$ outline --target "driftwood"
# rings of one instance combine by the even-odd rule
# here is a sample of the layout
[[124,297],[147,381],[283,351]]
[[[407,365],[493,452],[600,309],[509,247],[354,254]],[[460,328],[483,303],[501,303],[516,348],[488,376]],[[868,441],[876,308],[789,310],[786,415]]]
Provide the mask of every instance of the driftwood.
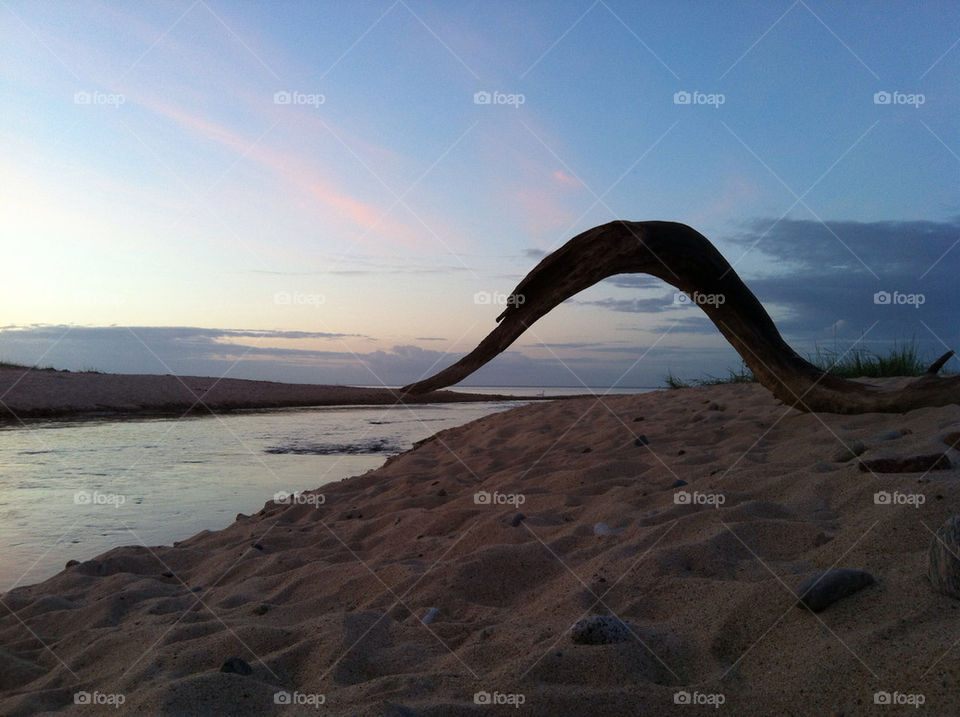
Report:
[[767,312],[711,242],[691,227],[679,223],[655,221],[641,222],[616,221],[593,228],[575,237],[540,262],[513,291],[496,327],[473,351],[454,364],[431,377],[402,388],[403,393],[418,394],[449,386],[468,376],[510,346],[527,328],[563,301],[607,277],[627,273],[645,273],[658,277],[688,295],[707,315],[742,358],[759,382],[781,401],[800,410],[842,413],[902,412],[916,408],[960,403],[960,376],[939,377],[935,374],[954,353],[949,351],[931,366],[926,375],[897,388],[841,379],[828,374],[797,355],[783,339]]

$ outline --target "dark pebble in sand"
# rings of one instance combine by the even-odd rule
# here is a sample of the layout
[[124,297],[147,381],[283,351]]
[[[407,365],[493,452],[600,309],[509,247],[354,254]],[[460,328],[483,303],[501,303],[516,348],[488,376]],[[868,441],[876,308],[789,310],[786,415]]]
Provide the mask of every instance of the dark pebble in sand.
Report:
[[251,666],[244,659],[237,657],[230,657],[224,662],[220,668],[220,672],[225,673],[231,673],[245,676],[252,674],[253,671]]
[[644,420],[644,417],[640,416],[642,417],[635,417],[633,420],[633,422],[639,422]]
[[949,470],[952,466],[950,461],[946,454],[931,454],[902,458],[881,458],[870,460],[860,460],[859,469],[863,472],[886,473],[899,473],[922,472],[933,470]]
[[874,577],[866,571],[846,568],[834,568],[823,572],[815,574],[806,580],[798,587],[796,592],[799,597],[798,607],[805,606],[816,612],[820,612],[831,604],[856,592],[863,588],[875,583]]
[[511,520],[510,524],[512,527],[516,527],[520,525],[520,523],[527,517],[523,514],[518,512],[519,513],[515,514]]
[[260,604],[252,610],[255,615],[262,615],[269,611],[269,606],[265,604]]
[[261,551],[264,549],[261,543],[257,542],[258,543],[253,543],[251,547],[257,550]]
[[645,446],[649,444],[648,438],[644,435],[641,435],[636,438],[635,442],[635,446]]
[[441,489],[437,491],[436,495],[440,497],[445,497],[448,495],[446,490],[442,488]]
[[174,576],[173,572],[168,571],[161,573],[161,576],[166,578],[170,578],[174,577]]
[[688,482],[682,479],[677,479],[671,484],[670,488],[675,488],[680,487],[686,485],[688,485]]
[[685,454],[687,452],[683,449],[679,449],[677,452],[677,455],[680,456]]
[[200,592],[203,590],[202,586],[195,586],[191,588],[190,587],[190,591],[196,593]]
[[595,615],[579,620],[570,630],[571,638],[574,643],[592,645],[611,644],[631,640],[631,633],[627,625],[616,617],[600,615]]
[[590,447],[585,447],[581,452],[585,454],[588,453],[592,452],[592,448]]

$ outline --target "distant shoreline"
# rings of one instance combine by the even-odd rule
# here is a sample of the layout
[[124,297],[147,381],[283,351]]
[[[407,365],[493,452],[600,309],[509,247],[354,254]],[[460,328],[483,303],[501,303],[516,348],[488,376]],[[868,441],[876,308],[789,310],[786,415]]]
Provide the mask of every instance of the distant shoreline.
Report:
[[445,390],[401,399],[395,389],[312,384],[293,384],[256,380],[187,376],[80,372],[0,366],[0,425],[16,424],[22,421],[59,418],[110,418],[200,415],[246,410],[345,405],[379,405],[498,401],[533,401],[547,398],[498,394],[466,393]]

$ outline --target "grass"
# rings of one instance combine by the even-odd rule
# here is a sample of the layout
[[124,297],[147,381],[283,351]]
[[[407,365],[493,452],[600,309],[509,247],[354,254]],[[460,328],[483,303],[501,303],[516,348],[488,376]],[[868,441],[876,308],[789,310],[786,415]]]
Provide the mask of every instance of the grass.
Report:
[[[832,375],[842,378],[854,378],[861,377],[876,378],[900,376],[919,376],[925,373],[932,361],[923,359],[915,341],[907,344],[896,344],[885,354],[873,353],[864,348],[858,348],[842,353],[835,349],[831,350],[822,348],[818,345],[814,355],[807,358],[814,365]],[[728,377],[716,377],[708,375],[706,378],[685,380],[677,377],[671,371],[664,380],[667,388],[674,389],[737,383],[751,383],[757,380],[743,362],[738,370],[728,369]]]

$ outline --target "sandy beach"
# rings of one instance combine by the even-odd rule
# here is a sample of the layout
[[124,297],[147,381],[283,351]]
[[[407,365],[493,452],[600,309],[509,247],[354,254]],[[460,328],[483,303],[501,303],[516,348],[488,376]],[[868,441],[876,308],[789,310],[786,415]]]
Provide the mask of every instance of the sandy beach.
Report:
[[[259,714],[418,715],[713,713],[756,715],[916,713],[915,704],[934,714],[953,713],[960,697],[956,652],[960,602],[932,590],[926,575],[932,533],[960,507],[957,467],[905,474],[862,470],[860,461],[945,452],[956,467],[957,452],[946,444],[960,428],[960,406],[923,409],[904,414],[810,415],[782,407],[758,385],[733,385],[640,395],[531,404],[439,433],[376,470],[243,516],[222,532],[205,531],[171,546],[123,547],[70,567],[43,583],[5,593],[0,621],[0,713],[32,714],[58,710],[79,714]],[[797,586],[809,576],[832,567],[868,571],[876,582],[816,613],[797,605]],[[570,627],[589,616],[611,616],[628,631],[612,641],[575,640]]]
[[[223,378],[164,375],[122,374],[0,368],[0,400],[6,408],[0,412],[0,423],[15,422],[19,419],[71,416],[144,415],[179,415],[188,411],[196,413],[222,412],[231,410],[334,405],[391,405],[399,402],[397,393],[391,389],[309,384],[299,384]],[[429,394],[405,397],[405,403],[428,403],[501,400],[516,400],[510,396],[486,395],[448,391],[436,391]]]

